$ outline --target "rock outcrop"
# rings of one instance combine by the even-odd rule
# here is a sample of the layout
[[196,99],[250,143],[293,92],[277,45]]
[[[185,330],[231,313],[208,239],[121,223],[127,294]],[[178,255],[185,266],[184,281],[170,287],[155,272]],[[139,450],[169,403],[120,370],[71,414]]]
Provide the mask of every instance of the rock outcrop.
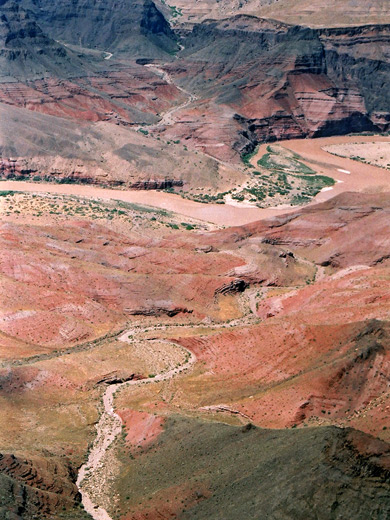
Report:
[[112,187],[121,187],[135,189],[155,189],[182,188],[186,191],[198,189],[200,184],[206,187],[214,187],[222,191],[237,179],[237,172],[208,157],[199,158],[194,151],[187,149],[183,144],[159,142],[139,132],[134,132],[122,126],[113,129],[110,123],[93,123],[68,120],[14,107],[0,103],[0,179],[24,179],[32,181],[91,184]]
[[61,510],[74,509],[80,502],[80,496],[75,481],[77,476],[65,460],[57,460],[46,455],[40,459],[32,460],[4,452],[0,456],[0,517],[6,519],[19,519],[28,520],[42,518],[57,518],[56,514]]
[[[76,53],[47,35],[36,22],[31,12],[24,7],[23,2],[11,0],[0,5],[0,60],[2,83],[6,78],[11,79],[18,77],[25,79],[35,79],[47,76],[54,76],[81,73],[86,64]],[[86,69],[93,70],[90,64]]]
[[[218,145],[221,141],[239,153],[252,151],[258,142],[304,137],[314,137],[365,131],[382,131],[388,129],[389,99],[382,87],[390,72],[390,64],[387,56],[380,49],[390,41],[390,28],[386,25],[332,29],[313,29],[245,16],[237,16],[220,21],[209,20],[197,25],[184,35],[185,48],[179,61],[170,65],[168,69],[188,89],[196,93],[200,100],[183,112],[176,126],[167,130],[170,137],[177,130],[181,138],[185,136],[211,154],[226,159],[226,149]],[[204,131],[205,120],[200,119],[200,115],[206,108],[212,118],[218,121],[215,133]],[[228,127],[227,134],[223,138],[218,130],[219,126]]]
[[[167,140],[185,140],[187,145],[223,160],[239,160],[240,154],[250,152],[260,142],[301,137],[314,137],[365,131],[386,131],[390,126],[390,102],[384,88],[390,73],[389,57],[383,50],[390,42],[390,25],[376,25],[329,29],[300,26],[244,15],[180,26],[174,32],[164,15],[152,0],[137,0],[114,2],[62,2],[60,8],[47,0],[16,3],[9,0],[0,9],[3,14],[0,33],[2,39],[0,101],[57,116],[93,121],[106,121],[119,125],[155,125],[172,106],[179,106],[169,124],[152,126],[151,131]],[[143,65],[162,59],[169,74],[160,76]],[[177,42],[179,36],[182,42],[180,51]],[[175,87],[174,83],[184,87],[185,91]],[[186,91],[190,101],[186,102]]]
[[36,0],[32,2],[22,0],[22,5],[29,8],[36,21],[51,38],[65,42],[72,45],[113,53],[126,53],[127,57],[135,58],[139,57],[162,58],[169,60],[173,52],[177,50],[177,38],[163,14],[157,7],[153,0],[100,0],[96,1],[88,0],[64,0],[59,3],[48,0]]
[[244,292],[245,290],[248,286],[247,282],[241,279],[235,279],[230,282],[225,284],[215,290],[215,295],[221,294],[224,295],[228,294]]

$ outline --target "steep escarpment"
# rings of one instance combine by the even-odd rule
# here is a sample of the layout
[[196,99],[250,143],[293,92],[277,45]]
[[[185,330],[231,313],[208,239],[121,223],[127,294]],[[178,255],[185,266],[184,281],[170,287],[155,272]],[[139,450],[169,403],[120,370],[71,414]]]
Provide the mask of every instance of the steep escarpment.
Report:
[[6,520],[48,518],[59,518],[59,512],[73,510],[73,518],[83,518],[82,513],[76,510],[80,503],[80,496],[75,484],[76,476],[74,472],[67,461],[50,457],[46,454],[40,458],[36,457],[34,461],[21,456],[10,454],[0,453],[0,517]]
[[[390,99],[382,86],[390,70],[389,60],[382,47],[389,43],[389,27],[384,25],[327,30],[313,29],[245,16],[237,16],[220,21],[206,21],[195,26],[184,38],[185,49],[181,55],[181,60],[169,66],[171,73],[188,89],[196,93],[199,100],[179,114],[177,125],[167,130],[168,135],[178,134],[206,148],[213,156],[226,153],[220,142],[224,143],[238,152],[250,151],[256,143],[298,137],[312,137],[363,131],[379,131],[388,129]],[[207,111],[214,122],[218,121],[215,132],[205,129],[201,114]],[[225,137],[217,130],[221,125],[225,129]]]
[[128,520],[134,518],[141,520],[173,517],[183,519],[199,518],[204,519],[216,518],[235,519],[241,516],[248,518],[293,519],[331,518],[382,519],[386,514],[390,500],[390,490],[387,480],[389,472],[389,444],[351,429],[331,428],[281,431],[257,429],[250,424],[241,428],[177,416],[169,419],[164,426],[164,431],[155,442],[154,449],[146,450],[135,459],[128,454],[122,462],[120,493],[122,518]]
[[357,86],[363,97],[367,111],[372,121],[380,126],[384,123],[388,125],[389,106],[390,98],[388,92],[382,87],[386,83],[390,72],[390,65],[387,50],[390,34],[390,25],[373,25],[347,29],[327,29],[319,30],[319,36],[325,51],[326,68],[328,77],[336,83],[345,82],[346,89]]
[[47,0],[36,0],[32,2],[24,1],[28,5],[45,32],[54,38],[76,46],[118,53],[126,53],[127,57],[138,58],[164,58],[169,61],[170,54],[178,49],[175,36],[163,14],[152,0],[143,0],[97,1],[85,0],[54,2]]
[[[176,47],[176,39],[164,17],[151,1],[129,3],[123,1],[120,8],[104,2],[99,6],[80,3],[77,10],[73,2],[68,5],[49,2],[45,5],[26,1],[16,2],[9,0],[0,6],[0,100],[5,103],[61,117],[94,121],[103,120],[123,125],[142,123],[149,124],[158,121],[158,114],[168,109],[183,97],[177,89],[148,70],[135,63],[136,58],[164,57],[165,61],[169,60]],[[123,54],[125,63],[112,60],[113,52]]]
[[[239,14],[222,20],[209,20],[193,25],[177,25],[174,33],[163,13],[151,0],[122,0],[113,7],[112,2],[66,1],[59,6],[45,0],[27,1],[16,4],[8,0],[1,8],[3,15],[4,64],[0,87],[0,101],[57,116],[96,121],[107,121],[120,125],[148,125],[151,134],[169,141],[186,140],[186,144],[222,160],[239,161],[240,154],[252,151],[259,142],[305,137],[314,137],[365,131],[386,131],[390,124],[390,99],[384,86],[390,73],[389,59],[386,51],[390,38],[389,25],[378,25],[328,29],[317,29]],[[163,69],[143,67],[154,60],[165,63]]]
[[[0,52],[1,82],[14,78],[33,79],[56,75],[63,76],[69,74],[81,73],[86,64],[77,54],[48,36],[35,21],[32,13],[25,9],[21,3],[10,1],[0,7]],[[86,69],[93,69],[90,64]]]

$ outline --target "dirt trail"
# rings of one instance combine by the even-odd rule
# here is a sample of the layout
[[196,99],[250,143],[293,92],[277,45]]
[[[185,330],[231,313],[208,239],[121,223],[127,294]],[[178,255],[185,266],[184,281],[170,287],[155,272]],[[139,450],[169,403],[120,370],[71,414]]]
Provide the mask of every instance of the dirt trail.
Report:
[[[102,399],[103,409],[99,421],[96,426],[97,434],[86,463],[80,469],[76,483],[82,496],[82,502],[85,509],[95,520],[112,520],[108,512],[95,501],[96,489],[108,489],[99,472],[104,463],[103,459],[109,448],[120,433],[122,428],[122,420],[114,410],[114,396],[117,391],[126,386],[138,386],[146,384],[153,384],[171,379],[190,369],[196,363],[196,356],[189,350],[171,340],[162,340],[158,341],[174,345],[179,350],[186,353],[186,361],[180,366],[158,374],[153,379],[133,380],[122,383],[108,385]],[[160,332],[175,329],[178,325],[164,325],[145,328],[136,327],[129,329],[118,337],[118,341],[132,343],[139,333]],[[224,323],[209,325],[214,329],[247,325],[257,318],[249,315],[232,321],[228,324]],[[199,326],[205,325],[200,322]],[[232,414],[236,412],[229,410]]]
[[[108,512],[95,501],[94,493],[97,489],[106,488],[106,483],[100,481],[96,483],[94,479],[99,479],[99,469],[103,463],[103,459],[108,449],[116,438],[121,433],[122,425],[122,421],[118,414],[114,412],[114,394],[121,388],[125,386],[138,386],[144,384],[151,384],[171,379],[188,370],[196,361],[195,355],[188,350],[172,341],[165,340],[166,343],[172,344],[182,351],[185,351],[187,355],[186,361],[182,365],[156,375],[153,379],[128,381],[123,383],[108,385],[103,397],[103,410],[96,428],[97,432],[97,436],[90,452],[86,463],[80,468],[77,481],[76,483],[82,496],[82,502],[85,510],[91,515],[94,520],[112,520]],[[136,335],[137,329],[130,329],[119,337],[119,341],[131,343],[128,337]],[[139,329],[143,332],[148,332],[156,330],[161,330],[161,328],[152,327],[148,329]]]
[[[198,99],[198,96],[188,91],[173,81],[172,76],[168,72],[154,64],[146,64],[145,67],[147,67],[169,84],[173,85],[180,91],[185,94],[188,98],[185,102],[177,106],[173,107],[164,113],[160,121],[156,124],[150,127],[151,130],[158,128],[175,124],[175,120],[172,116],[177,112],[185,108]],[[224,166],[231,168],[231,164],[216,157],[202,150],[202,154]],[[144,128],[142,127],[137,127],[137,129]],[[181,49],[184,50],[183,45]]]
[[169,73],[160,67],[153,64],[148,64],[144,66],[147,67],[157,75],[163,79],[167,83],[175,86],[178,90],[186,95],[188,99],[183,103],[172,108],[163,114],[163,116],[159,122],[151,127],[152,129],[154,128],[171,125],[175,123],[173,116],[175,113],[185,108],[198,98],[196,96],[178,85],[173,81]]

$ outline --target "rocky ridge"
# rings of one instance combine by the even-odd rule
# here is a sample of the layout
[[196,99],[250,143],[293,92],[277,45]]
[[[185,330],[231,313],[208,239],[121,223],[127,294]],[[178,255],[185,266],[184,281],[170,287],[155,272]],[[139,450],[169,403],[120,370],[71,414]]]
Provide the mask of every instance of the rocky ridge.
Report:
[[[303,137],[315,137],[364,131],[384,131],[388,129],[389,99],[381,87],[389,72],[388,58],[382,49],[389,39],[389,26],[382,25],[341,29],[312,29],[246,16],[217,21],[209,20],[197,25],[183,36],[185,48],[178,61],[168,66],[170,74],[196,94],[200,100],[178,115],[177,124],[165,131],[169,137],[179,131],[180,137],[188,136],[210,154],[223,157],[226,151],[221,142],[240,153],[251,151],[257,143]],[[206,110],[227,133],[224,137],[218,132],[205,131],[201,113]]]
[[[149,125],[151,134],[167,140],[185,140],[186,145],[223,160],[238,161],[241,154],[249,152],[260,142],[301,137],[316,137],[366,131],[387,131],[389,127],[390,100],[382,86],[386,83],[390,67],[386,47],[389,42],[389,26],[384,24],[337,28],[312,28],[244,15],[238,15],[220,20],[207,20],[191,25],[178,25],[173,32],[166,19],[166,9],[149,1],[132,3],[132,19],[128,15],[128,3],[123,0],[116,8],[114,19],[109,5],[93,6],[88,3],[64,4],[55,15],[44,1],[31,3],[26,0],[20,4],[5,2],[1,8],[3,12],[4,70],[0,86],[0,101],[57,116],[96,121],[107,121],[120,125]],[[143,66],[154,61],[165,64],[170,80]],[[169,124],[155,125],[172,106],[179,106]],[[117,40],[111,41],[111,24],[118,24]],[[88,17],[102,27],[102,31],[92,30]],[[25,23],[26,30],[19,32],[11,28]],[[41,48],[39,55],[33,56],[30,49]],[[147,46],[135,44],[133,40],[149,42]],[[191,96],[185,104],[185,91]],[[126,43],[128,33],[133,39]]]

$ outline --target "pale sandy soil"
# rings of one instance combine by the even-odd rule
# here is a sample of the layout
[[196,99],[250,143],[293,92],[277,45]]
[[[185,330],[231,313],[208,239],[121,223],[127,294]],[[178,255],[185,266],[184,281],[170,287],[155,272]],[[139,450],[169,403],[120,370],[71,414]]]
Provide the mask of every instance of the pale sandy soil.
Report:
[[[366,143],[381,143],[390,147],[390,137],[384,136],[338,136],[325,138],[284,141],[283,147],[301,156],[304,163],[315,169],[317,173],[331,177],[337,181],[332,190],[322,191],[314,198],[311,204],[327,200],[341,193],[349,191],[362,192],[373,192],[390,191],[390,173],[384,169],[376,166],[362,163],[346,158],[333,155],[325,149],[331,146],[346,146],[353,143],[363,148]],[[252,161],[254,165],[267,151],[267,144],[263,144]]]
[[245,2],[234,0],[217,1],[213,0],[198,0],[190,2],[186,0],[175,0],[175,6],[181,9],[184,16],[177,18],[177,22],[201,20],[213,18],[221,19],[238,14],[247,14],[259,17],[270,18],[293,24],[301,24],[316,27],[340,27],[380,23],[389,23],[390,17],[389,0],[368,0],[359,3],[354,0],[318,0],[314,2],[310,0],[245,0]]
[[369,164],[383,168],[390,169],[390,141],[384,142],[375,141],[368,143],[351,143],[332,145],[324,147],[325,151],[335,155],[347,158],[353,158]]
[[[90,452],[86,463],[80,469],[77,482],[82,498],[84,508],[94,520],[113,520],[106,508],[106,504],[112,506],[112,497],[106,496],[108,487],[107,476],[112,473],[103,470],[108,465],[103,462],[110,447],[116,438],[121,433],[122,425],[122,419],[114,410],[114,396],[117,391],[126,386],[132,387],[169,380],[188,370],[196,361],[196,356],[186,349],[170,341],[164,341],[168,346],[176,348],[178,352],[178,359],[182,362],[155,375],[148,381],[134,381],[108,385],[103,397],[103,411],[96,426],[97,436]],[[133,328],[121,335],[119,341],[133,343],[133,338],[138,330]],[[187,354],[183,361],[183,353]]]
[[[1,181],[0,190],[8,190],[32,192],[43,192],[70,195],[107,200],[119,200],[127,202],[144,204],[172,211],[185,216],[221,225],[231,226],[244,224],[290,212],[296,211],[297,207],[288,207],[284,206],[264,209],[233,206],[228,204],[203,204],[182,198],[178,195],[155,191],[119,190],[99,188],[94,186],[50,184],[39,184],[17,181]],[[361,163],[347,158],[337,157],[326,151],[324,147],[335,145],[355,143],[372,143],[375,138],[375,143],[390,143],[390,138],[385,136],[349,137],[344,136],[308,140],[294,140],[284,142],[283,146],[287,149],[299,154],[305,162],[316,170],[318,174],[323,174],[333,178],[337,181],[332,190],[322,191],[312,200],[311,204],[325,201],[343,192],[350,191],[390,191],[390,174],[387,170],[371,165]],[[253,159],[253,165],[266,153],[267,144],[261,146],[257,154]],[[347,174],[340,170],[352,172]]]
[[[41,184],[37,184],[21,181],[1,181],[0,190],[7,190],[40,193],[51,193],[69,195],[106,200],[120,200],[125,202],[142,204],[160,208],[200,220],[228,226],[239,225],[278,215],[281,211],[277,209],[243,208],[227,205],[203,204],[182,198],[178,195],[155,191],[119,190],[107,189],[81,185]],[[287,212],[284,208],[283,213]]]

